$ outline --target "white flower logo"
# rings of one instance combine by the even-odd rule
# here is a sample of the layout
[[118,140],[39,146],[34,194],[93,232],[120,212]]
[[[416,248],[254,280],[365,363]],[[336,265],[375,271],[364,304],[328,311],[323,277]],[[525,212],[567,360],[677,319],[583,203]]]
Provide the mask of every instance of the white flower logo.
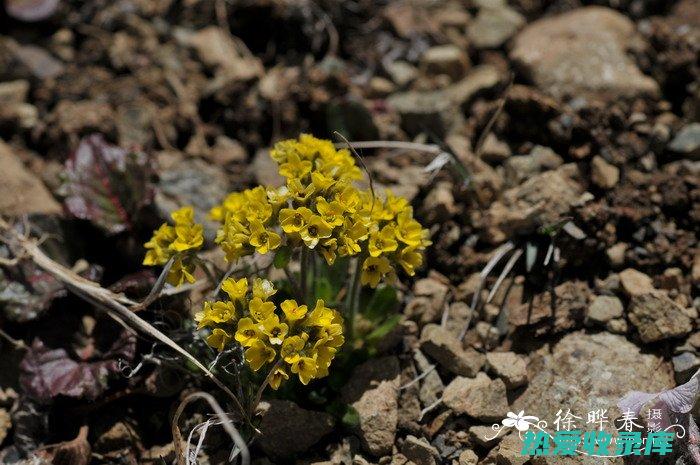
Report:
[[538,422],[540,418],[533,416],[524,416],[525,411],[520,411],[517,415],[512,412],[507,412],[507,418],[502,420],[502,424],[507,427],[515,427],[518,431],[523,432],[528,430],[532,422]]

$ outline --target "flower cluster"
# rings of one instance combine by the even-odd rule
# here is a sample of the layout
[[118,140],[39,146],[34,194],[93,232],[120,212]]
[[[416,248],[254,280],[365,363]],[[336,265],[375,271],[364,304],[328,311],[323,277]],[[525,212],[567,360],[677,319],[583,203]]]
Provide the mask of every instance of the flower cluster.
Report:
[[151,239],[144,245],[147,250],[143,264],[152,266],[165,264],[173,258],[173,262],[167,277],[167,282],[173,285],[180,285],[186,281],[192,283],[196,280],[193,275],[194,269],[193,256],[192,252],[199,250],[203,243],[203,226],[194,222],[194,212],[192,207],[184,207],[171,213],[175,225],[162,224],[154,233]]
[[396,275],[394,267],[399,266],[410,276],[423,263],[423,251],[430,244],[428,232],[413,217],[413,211],[407,200],[387,191],[385,200],[376,199],[373,192],[357,188],[352,182],[361,179],[362,174],[350,152],[344,149],[337,150],[330,141],[317,139],[309,135],[301,135],[298,140],[287,140],[277,143],[270,154],[279,166],[279,173],[287,180],[284,186],[275,189],[259,187],[229,194],[223,203],[210,211],[211,218],[222,223],[216,239],[230,262],[255,252],[265,254],[283,245],[302,246],[318,251],[331,266],[338,256],[358,256],[362,262],[361,283],[375,288],[381,281],[392,283]]
[[212,333],[206,339],[209,345],[222,351],[234,340],[245,348],[245,360],[255,372],[270,362],[274,369],[269,378],[270,387],[277,389],[283,380],[289,379],[289,372],[297,375],[302,383],[306,384],[312,379],[326,376],[331,362],[339,348],[344,343],[343,330],[343,319],[338,312],[326,307],[323,300],[318,300],[312,310],[305,305],[300,305],[294,300],[285,300],[278,306],[269,299],[277,292],[271,282],[260,278],[255,278],[250,289],[247,278],[238,279],[228,278],[222,282],[221,290],[228,295],[228,300],[205,302],[203,310],[195,316],[199,329],[210,328]]

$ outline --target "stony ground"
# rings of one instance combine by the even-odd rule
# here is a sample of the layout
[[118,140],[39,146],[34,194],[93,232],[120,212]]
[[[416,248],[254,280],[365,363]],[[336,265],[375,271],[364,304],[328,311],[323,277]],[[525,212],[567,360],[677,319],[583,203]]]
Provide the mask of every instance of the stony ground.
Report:
[[[379,354],[355,368],[339,399],[354,406],[358,417],[349,424],[311,404],[270,398],[252,454],[255,463],[303,463],[423,465],[623,463],[618,459],[521,457],[518,436],[511,431],[490,441],[491,426],[513,411],[552,420],[561,408],[578,414],[606,408],[614,419],[618,401],[630,391],[658,392],[685,383],[700,366],[700,122],[700,4],[697,0],[592,2],[573,0],[306,1],[302,0],[147,0],[34,2],[7,1],[0,26],[0,214],[16,218],[27,215],[55,259],[117,291],[141,297],[156,277],[141,268],[142,243],[173,207],[192,203],[201,217],[230,190],[279,182],[266,150],[275,141],[304,131],[332,139],[336,130],[352,141],[410,141],[437,145],[441,150],[369,149],[360,151],[376,183],[409,197],[435,243],[419,276],[401,287],[403,320],[381,345]],[[6,267],[0,282],[0,328],[0,463],[15,463],[41,446],[74,440],[44,454],[58,463],[163,464],[174,460],[170,418],[182,395],[197,384],[151,362],[173,356],[148,341],[125,341],[111,322],[30,264]],[[169,313],[161,308],[143,316],[177,339],[177,321],[188,318],[188,300],[179,299]],[[225,463],[230,446],[220,431],[211,434],[202,463]],[[67,370],[59,386],[45,382],[52,362]],[[685,445],[667,463],[698,463]],[[121,166],[126,149],[142,150],[142,158]],[[183,432],[204,419],[203,413],[194,413]],[[480,272],[498,262],[482,286]],[[46,463],[38,457],[18,463]],[[114,211],[115,197],[126,207]],[[97,154],[112,162],[100,166]]]

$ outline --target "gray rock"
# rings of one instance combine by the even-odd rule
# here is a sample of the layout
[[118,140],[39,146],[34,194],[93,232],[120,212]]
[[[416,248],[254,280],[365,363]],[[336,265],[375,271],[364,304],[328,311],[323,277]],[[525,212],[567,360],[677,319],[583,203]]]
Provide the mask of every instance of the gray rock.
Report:
[[675,136],[668,146],[671,151],[684,155],[693,159],[700,159],[700,123],[696,122],[683,127]]
[[415,134],[429,130],[439,136],[444,136],[458,119],[460,106],[480,91],[494,87],[500,80],[500,76],[496,68],[489,65],[484,65],[475,68],[462,80],[443,89],[432,91],[412,91],[397,93],[387,99],[388,105],[400,114],[402,127],[409,133]]
[[484,238],[491,243],[500,243],[516,234],[535,229],[546,224],[554,224],[569,212],[584,191],[581,185],[574,179],[578,174],[578,169],[572,164],[562,166],[556,170],[542,173],[532,177],[519,186],[506,190],[500,199],[494,202],[486,213],[486,220],[488,224]]
[[263,405],[264,415],[259,428],[262,434],[257,442],[267,455],[278,458],[286,458],[303,451],[307,450],[327,434],[333,430],[334,423],[332,416],[324,412],[312,411],[303,409],[291,401],[273,399],[266,402],[267,405]]
[[452,334],[440,326],[435,324],[429,324],[424,327],[421,336],[420,342],[422,351],[435,360],[444,368],[458,375],[472,377],[476,375],[484,364],[485,360],[485,356],[473,349],[464,350],[460,341]]
[[436,369],[428,360],[423,353],[418,350],[414,351],[414,359],[416,363],[416,367],[420,370],[419,374],[430,370],[428,374],[424,376],[420,382],[419,397],[424,407],[434,404],[438,400],[444,389],[444,385]]
[[510,57],[524,67],[528,74],[538,87],[556,97],[577,96],[588,96],[608,98],[629,97],[644,95],[658,95],[658,83],[641,73],[625,52],[635,39],[635,25],[630,19],[612,9],[595,6],[581,8],[556,16],[549,16],[531,23],[516,36]]
[[484,373],[480,371],[475,378],[456,377],[445,389],[442,400],[444,404],[458,414],[464,414],[482,421],[500,420],[505,417],[508,410],[508,406],[505,383],[500,379],[492,380]]
[[624,318],[616,318],[618,319],[613,319],[607,322],[605,326],[608,331],[614,334],[626,334],[629,330],[629,326],[627,322]]
[[591,179],[595,185],[602,189],[611,189],[618,183],[620,174],[620,169],[606,161],[606,160],[599,156],[594,156],[591,162]]
[[469,436],[472,442],[482,447],[491,448],[496,444],[501,441],[503,435],[495,436],[495,431],[489,426],[471,426],[469,429]]
[[556,169],[564,163],[563,159],[551,149],[547,147],[536,145],[528,155],[510,157],[504,164],[506,182],[508,186],[515,186],[534,175],[543,171]]
[[366,391],[359,400],[352,404],[358,413],[360,420],[359,428],[361,440],[364,448],[370,453],[378,457],[390,453],[394,443],[398,421],[397,385],[388,381],[382,381],[376,388]]
[[[542,350],[531,355],[529,369],[532,376],[526,391],[512,404],[511,411],[516,412],[524,410],[526,414],[548,419],[554,418],[559,409],[569,409],[573,412],[586,412],[598,409],[608,409],[608,418],[615,418],[619,413],[616,407],[618,401],[630,391],[658,392],[675,386],[670,365],[655,355],[641,353],[641,349],[623,337],[607,333],[591,334],[576,332],[565,336],[549,350]],[[583,463],[594,465],[601,462],[588,460]]]
[[401,451],[406,458],[417,465],[436,465],[440,457],[437,449],[430,445],[425,439],[416,437],[409,434],[401,447]]
[[586,311],[586,323],[599,324],[603,325],[613,319],[621,317],[623,314],[623,304],[617,297],[611,296],[596,296]]
[[495,450],[494,449],[496,462],[500,465],[523,465],[529,462],[530,458],[531,457],[521,454],[522,446],[522,441],[517,433],[515,432],[506,435]]
[[461,79],[466,73],[470,66],[470,62],[468,57],[464,51],[455,45],[450,44],[431,47],[425,51],[421,59],[421,63],[427,74],[437,75],[444,74],[450,77],[454,81]]
[[628,312],[630,321],[637,329],[643,342],[648,343],[683,336],[688,334],[693,330],[691,321],[682,308],[667,296],[659,291],[652,293],[633,295]]
[[527,365],[525,360],[520,356],[512,352],[491,352],[486,354],[487,365],[490,373],[502,379],[505,383],[508,389],[512,389],[520,387],[527,384]]
[[690,378],[700,367],[700,357],[692,352],[684,352],[673,357],[672,360],[676,382],[680,385],[686,383]]
[[403,87],[415,80],[418,74],[418,70],[412,65],[405,61],[397,60],[386,65],[386,71],[390,76],[394,83],[396,83],[399,87]]
[[468,26],[467,35],[474,47],[478,49],[484,49],[497,48],[501,46],[517,32],[525,23],[525,19],[521,14],[504,4],[500,4],[487,7],[482,7],[479,11],[474,21]]

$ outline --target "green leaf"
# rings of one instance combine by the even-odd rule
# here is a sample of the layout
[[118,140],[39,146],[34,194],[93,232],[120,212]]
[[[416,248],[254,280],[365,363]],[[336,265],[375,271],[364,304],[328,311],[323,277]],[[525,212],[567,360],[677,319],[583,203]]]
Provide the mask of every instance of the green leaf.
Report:
[[338,292],[334,292],[334,289],[329,279],[325,277],[317,278],[314,284],[314,295],[316,299],[323,299],[327,303],[331,303],[335,298]]
[[385,336],[395,328],[401,319],[401,314],[396,314],[388,317],[382,324],[377,327],[370,333],[366,336],[365,340],[369,343],[374,343]]
[[278,269],[284,269],[288,264],[291,258],[292,254],[291,247],[287,246],[283,246],[285,247],[280,247],[277,251],[273,260],[273,266]]
[[360,424],[360,419],[359,414],[355,408],[350,405],[347,405],[344,413],[341,420],[344,425],[348,427],[356,427]]
[[376,289],[366,305],[362,307],[362,315],[373,323],[376,324],[384,320],[387,315],[393,313],[398,303],[396,291],[392,286],[384,286]]

